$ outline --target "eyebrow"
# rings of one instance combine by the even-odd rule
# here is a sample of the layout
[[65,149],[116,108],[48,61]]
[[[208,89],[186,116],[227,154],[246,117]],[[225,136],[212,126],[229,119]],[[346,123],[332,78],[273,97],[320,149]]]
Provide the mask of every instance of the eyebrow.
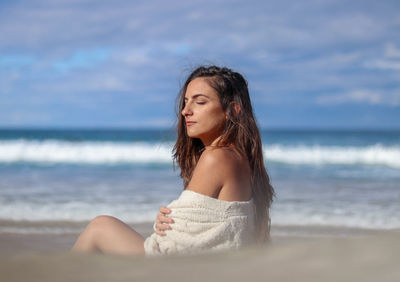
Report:
[[[209,99],[210,99],[210,97],[204,94],[196,94],[192,96],[192,99],[195,99],[201,96],[205,97]],[[184,100],[188,100],[188,98],[186,97],[184,97]]]

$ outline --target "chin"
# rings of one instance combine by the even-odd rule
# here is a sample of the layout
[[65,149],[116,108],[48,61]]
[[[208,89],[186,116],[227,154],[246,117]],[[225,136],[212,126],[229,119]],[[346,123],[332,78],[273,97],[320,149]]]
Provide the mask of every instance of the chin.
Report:
[[196,138],[200,139],[201,135],[201,134],[196,133],[187,131],[187,136],[191,138]]
[[188,134],[190,133],[186,134],[189,136],[187,137],[194,138],[200,138],[200,136],[195,134]]

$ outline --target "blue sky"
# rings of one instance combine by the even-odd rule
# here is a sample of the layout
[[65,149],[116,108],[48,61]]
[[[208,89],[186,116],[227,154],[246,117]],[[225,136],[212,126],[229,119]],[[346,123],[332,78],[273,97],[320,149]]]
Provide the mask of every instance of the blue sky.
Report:
[[394,1],[226,1],[135,1],[21,0],[23,1],[0,1],[0,127],[171,127],[175,120],[174,103],[180,86],[191,69],[200,64],[225,65],[242,73],[248,80],[254,108],[259,125],[264,128],[400,128],[400,1]]

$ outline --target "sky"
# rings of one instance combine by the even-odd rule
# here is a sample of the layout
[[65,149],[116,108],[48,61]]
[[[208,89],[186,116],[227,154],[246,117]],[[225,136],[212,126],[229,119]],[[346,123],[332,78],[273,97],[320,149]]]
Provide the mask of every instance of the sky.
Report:
[[1,0],[0,5],[0,127],[115,128],[167,128],[173,126],[176,118],[175,101],[178,92],[186,77],[196,66],[214,64],[228,67],[243,74],[248,81],[251,98],[258,123],[261,128],[375,129],[400,129],[400,2],[396,0],[372,1],[367,0],[245,1],[212,0],[171,1],[37,0]]

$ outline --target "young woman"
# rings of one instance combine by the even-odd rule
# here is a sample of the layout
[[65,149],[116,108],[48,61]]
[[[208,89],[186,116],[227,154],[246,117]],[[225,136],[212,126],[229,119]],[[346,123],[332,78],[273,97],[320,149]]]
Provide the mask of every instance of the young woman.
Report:
[[[264,165],[260,135],[253,113],[246,80],[238,73],[226,68],[212,66],[206,67],[202,66],[194,70],[187,79],[179,94],[178,115],[178,136],[174,149],[174,161],[179,165],[184,185],[184,190],[181,196],[168,207],[161,207],[154,226],[155,233],[145,240],[140,234],[118,219],[108,216],[100,216],[93,219],[76,241],[73,251],[100,251],[106,253],[129,254],[146,254],[150,253],[165,254],[183,252],[201,248],[227,249],[239,247],[249,241],[265,242],[269,237],[270,222],[269,211],[274,193]],[[205,223],[203,218],[208,218],[210,224]]]

